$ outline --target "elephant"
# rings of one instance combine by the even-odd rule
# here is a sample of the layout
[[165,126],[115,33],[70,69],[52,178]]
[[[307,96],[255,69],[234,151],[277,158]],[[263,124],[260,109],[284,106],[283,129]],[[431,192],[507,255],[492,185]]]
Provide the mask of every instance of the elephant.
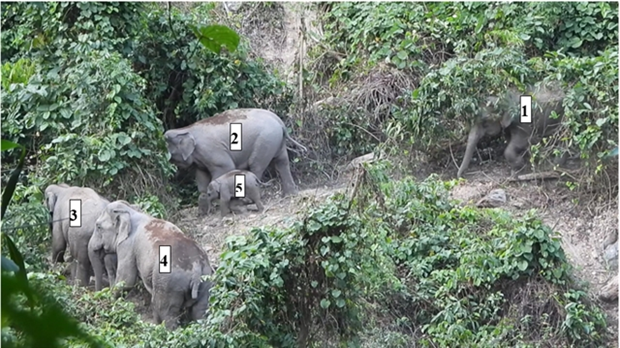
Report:
[[[96,231],[94,231],[90,239],[88,246],[88,253],[95,277],[95,290],[100,291],[103,287],[103,273],[107,274],[109,285],[112,289],[115,283],[115,279],[117,268],[117,257],[116,253],[106,253],[103,247],[103,240],[101,234]],[[120,201],[129,206],[134,210],[142,212],[140,208],[125,201]]]
[[222,218],[231,211],[230,203],[231,199],[235,199],[235,175],[245,175],[245,185],[246,197],[256,204],[258,211],[262,213],[265,210],[261,200],[259,185],[262,184],[252,172],[241,170],[233,170],[221,176],[210,183],[207,190],[206,197],[206,204],[208,208],[208,213],[210,214],[212,207],[212,200],[220,198],[220,211]]
[[[520,116],[520,97],[522,93],[514,89],[508,90],[502,98],[494,97],[489,97],[480,109],[475,123],[470,130],[465,154],[457,175],[460,178],[468,167],[478,142],[484,135],[496,136],[503,130],[508,141],[504,154],[511,167],[511,176],[515,175],[523,169],[525,164],[523,158],[530,145],[537,143],[544,137],[550,135],[558,129],[561,124],[563,109],[562,103],[564,98],[564,93],[556,84],[547,84],[535,89],[532,85],[527,89],[532,97],[532,124],[521,123]],[[553,111],[561,116],[555,118],[551,117]]]
[[[138,275],[151,295],[151,302],[155,322],[159,324],[164,321],[167,329],[172,330],[178,326],[178,319],[186,309],[191,320],[197,320],[204,317],[208,309],[211,283],[200,278],[204,275],[211,275],[213,272],[206,253],[196,242],[188,237],[176,226],[170,222],[155,218],[132,208],[122,201],[116,201],[108,204],[96,222],[95,235],[100,235],[105,253],[117,253],[118,265],[114,293],[118,296],[124,291],[134,287]],[[159,249],[162,245],[171,247],[169,259],[160,259]],[[160,263],[170,262],[170,273],[160,273]]]
[[[184,169],[196,166],[196,182],[200,193],[199,206],[203,213],[209,213],[206,204],[206,192],[211,181],[235,169],[248,170],[255,174],[258,179],[262,179],[264,172],[272,161],[282,181],[283,189],[283,196],[295,194],[297,190],[291,174],[288,155],[285,140],[288,139],[305,152],[308,149],[290,137],[283,122],[276,114],[264,109],[232,109],[202,120],[185,127],[166,131],[164,135],[168,150],[171,156],[170,161],[178,167]],[[238,123],[242,124],[241,141],[242,149],[238,151],[231,151],[229,141],[236,141],[235,135],[230,134],[230,123]]]
[[[45,190],[45,200],[52,219],[50,223],[52,235],[52,262],[65,262],[64,253],[68,246],[69,252],[73,260],[77,262],[77,270],[75,264],[72,265],[72,277],[78,281],[81,286],[88,286],[92,271],[88,250],[88,245],[94,230],[96,220],[109,202],[92,189],[84,187],[69,186],[65,184],[51,184]],[[70,227],[69,220],[70,216],[69,205],[69,199],[81,199],[81,227]]]

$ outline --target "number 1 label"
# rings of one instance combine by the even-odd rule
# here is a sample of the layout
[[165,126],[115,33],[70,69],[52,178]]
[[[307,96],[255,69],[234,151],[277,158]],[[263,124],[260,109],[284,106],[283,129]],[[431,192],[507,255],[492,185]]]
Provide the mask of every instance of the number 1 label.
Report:
[[70,199],[69,202],[69,226],[72,227],[81,227],[81,199]]
[[235,197],[238,198],[245,198],[245,175],[243,174],[236,174],[235,177]]
[[528,123],[526,124],[532,123],[532,97],[529,95],[522,95],[521,98],[521,107],[520,111],[521,117],[521,123]]
[[159,272],[162,273],[171,273],[171,246],[165,245],[167,246],[161,245],[159,247]]
[[230,126],[230,150],[233,151],[241,151],[242,149],[242,124],[240,123],[231,123]]

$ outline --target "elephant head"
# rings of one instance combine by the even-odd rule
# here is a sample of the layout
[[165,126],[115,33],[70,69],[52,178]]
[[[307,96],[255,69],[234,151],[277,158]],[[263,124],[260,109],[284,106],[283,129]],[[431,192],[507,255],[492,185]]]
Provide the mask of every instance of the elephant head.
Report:
[[93,248],[102,247],[106,253],[115,253],[119,245],[128,238],[131,231],[131,213],[133,209],[122,203],[115,202],[109,204],[97,220],[94,235],[100,236],[100,241],[99,239],[94,242]]
[[174,164],[183,169],[188,168],[193,164],[194,160],[192,155],[196,147],[196,140],[192,134],[187,130],[179,129],[181,130],[170,130],[165,132],[164,136],[167,144],[167,148],[171,156],[170,161]]
[[514,119],[513,115],[509,111],[506,98],[488,97],[479,110],[475,123],[471,128],[468,137],[467,145],[464,157],[461,165],[456,176],[461,177],[469,165],[477,144],[480,139],[486,135],[493,136],[497,136],[503,130],[509,127],[512,123]]
[[45,191],[45,204],[49,212],[50,218],[49,227],[51,232],[53,229],[53,217],[54,211],[59,194],[63,191],[70,187],[68,185],[63,183],[63,184],[54,185],[54,184],[48,186]]
[[212,210],[212,201],[218,199],[220,196],[221,188],[222,184],[219,180],[215,180],[210,183],[207,189],[206,196],[206,200],[207,214],[210,214]]

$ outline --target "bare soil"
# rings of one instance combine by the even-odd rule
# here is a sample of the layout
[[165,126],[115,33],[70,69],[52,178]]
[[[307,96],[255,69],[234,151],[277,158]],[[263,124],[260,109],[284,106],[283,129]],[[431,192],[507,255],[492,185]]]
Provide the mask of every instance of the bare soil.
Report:
[[[554,230],[562,240],[562,245],[569,261],[573,265],[575,277],[583,282],[583,287],[590,295],[591,300],[599,305],[606,311],[609,321],[609,331],[615,333],[611,347],[618,347],[618,303],[608,304],[597,300],[598,292],[612,275],[602,257],[604,240],[618,228],[618,209],[615,202],[603,202],[588,209],[573,204],[566,194],[566,189],[560,187],[553,181],[540,184],[529,182],[506,182],[509,171],[503,163],[489,163],[481,167],[472,166],[467,181],[452,189],[452,197],[461,201],[465,204],[473,204],[493,189],[500,188],[505,189],[508,200],[504,208],[519,216],[533,208],[537,209],[544,222]],[[343,176],[339,182],[330,182],[313,188],[302,188],[298,195],[282,198],[275,187],[265,189],[263,194],[266,211],[262,214],[250,210],[242,214],[230,215],[223,220],[218,213],[204,217],[199,216],[197,207],[187,208],[175,216],[173,222],[198,241],[208,251],[212,265],[217,265],[219,256],[224,248],[226,238],[233,235],[247,235],[252,228],[264,226],[286,227],[303,215],[309,208],[320,204],[332,194],[346,190],[348,183],[348,176]],[[454,174],[444,172],[440,176],[447,177]],[[247,207],[256,209],[253,204]]]

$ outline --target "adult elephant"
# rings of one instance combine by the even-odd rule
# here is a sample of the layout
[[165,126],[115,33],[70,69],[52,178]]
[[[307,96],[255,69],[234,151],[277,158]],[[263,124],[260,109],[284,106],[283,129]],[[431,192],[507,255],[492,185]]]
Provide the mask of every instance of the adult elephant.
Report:
[[[64,262],[64,253],[68,247],[69,252],[75,262],[72,266],[72,277],[83,286],[88,286],[92,270],[88,250],[88,245],[94,230],[96,220],[109,202],[92,189],[85,187],[77,187],[64,184],[57,185],[53,184],[47,187],[45,191],[46,205],[50,213],[51,219],[50,226],[52,234],[52,262]],[[70,227],[70,219],[75,215],[76,211],[70,211],[69,200],[81,200],[81,227]]]
[[[196,181],[200,193],[199,206],[203,213],[207,213],[206,192],[211,181],[230,171],[237,169],[252,171],[260,180],[269,164],[273,161],[276,169],[282,181],[283,191],[283,197],[297,192],[291,173],[285,140],[288,139],[303,150],[308,151],[305,147],[294,140],[288,135],[285,125],[277,115],[267,110],[259,109],[232,109],[202,120],[186,127],[166,131],[164,135],[171,158],[171,162],[181,168],[196,167]],[[231,151],[230,143],[238,140],[231,133],[230,123],[238,123],[242,124],[241,141],[242,147],[240,151]]]
[[[204,317],[208,308],[211,283],[201,279],[201,275],[211,275],[212,271],[206,252],[194,241],[188,237],[176,226],[170,222],[158,219],[131,208],[126,202],[118,201],[109,204],[96,222],[95,235],[101,235],[102,246],[106,253],[116,253],[118,259],[116,285],[125,284],[121,290],[131,289],[139,276],[152,297],[151,303],[155,322],[159,325],[163,320],[169,330],[178,327],[177,320],[184,310],[188,310],[190,319],[197,320]],[[170,258],[166,260],[160,259],[159,249],[162,245],[171,247]],[[160,260],[169,263],[170,273],[160,273]]]
[[[521,112],[520,97],[522,93],[514,89],[510,89],[501,97],[488,97],[486,103],[479,110],[475,123],[470,130],[465,154],[457,175],[461,177],[469,165],[478,142],[484,135],[496,136],[503,130],[507,134],[508,142],[504,155],[511,167],[511,175],[514,175],[523,169],[525,162],[523,157],[530,145],[539,142],[541,138],[549,135],[556,131],[561,123],[561,117],[563,113],[563,104],[564,92],[556,84],[543,85],[536,89],[530,85],[528,89],[528,95],[532,95],[532,123],[521,123]],[[551,118],[553,111],[560,116],[556,118]]]
[[[106,274],[108,278],[109,286],[114,287],[117,268],[117,254],[115,253],[106,252],[103,247],[103,237],[100,231],[95,229],[90,239],[88,246],[88,253],[95,277],[95,290],[100,291],[103,287],[103,275]],[[142,211],[137,205],[132,205],[125,201],[120,201],[137,211],[142,212]]]

